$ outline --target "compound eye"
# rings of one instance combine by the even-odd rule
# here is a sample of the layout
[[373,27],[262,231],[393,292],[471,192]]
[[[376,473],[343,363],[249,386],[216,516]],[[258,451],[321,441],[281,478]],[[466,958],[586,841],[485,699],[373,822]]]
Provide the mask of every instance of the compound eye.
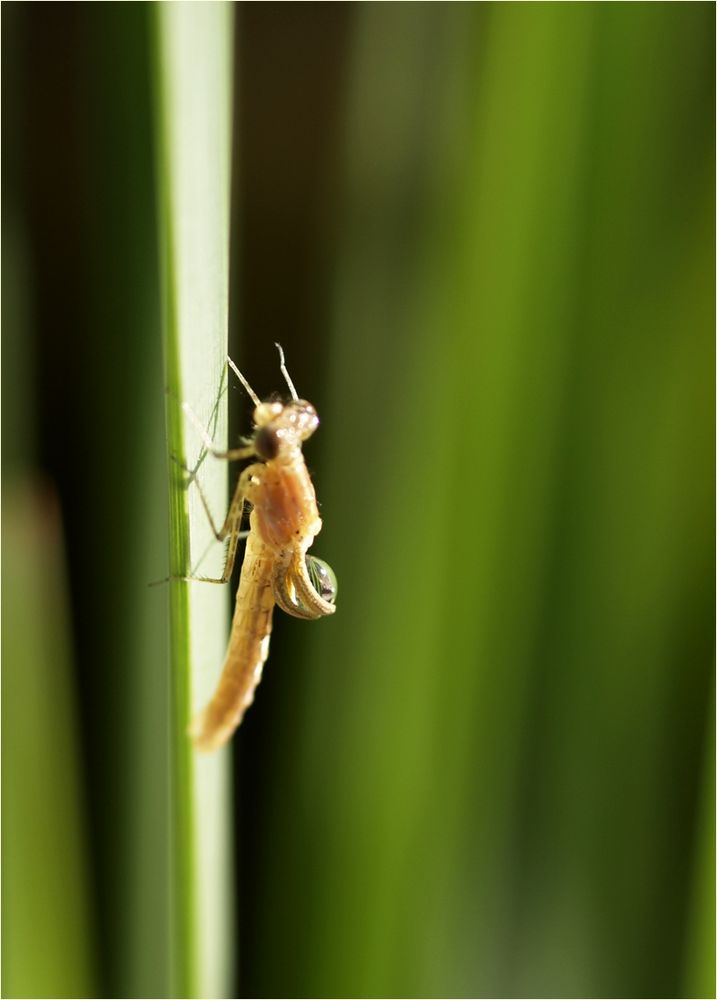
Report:
[[258,456],[265,461],[269,461],[273,459],[278,455],[279,449],[279,438],[277,432],[269,427],[264,426],[257,429],[253,439],[254,448]]
[[319,424],[319,420],[315,409],[313,405],[303,400],[299,400],[290,405],[293,410],[293,420],[297,430],[302,440],[305,440],[313,434]]

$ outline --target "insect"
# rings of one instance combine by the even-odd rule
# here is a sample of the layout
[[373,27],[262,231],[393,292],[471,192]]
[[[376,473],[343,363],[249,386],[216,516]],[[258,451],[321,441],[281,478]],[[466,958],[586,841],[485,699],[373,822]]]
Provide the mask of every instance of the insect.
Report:
[[207,706],[192,719],[188,730],[197,750],[214,751],[226,743],[239,725],[254,696],[268,654],[274,605],[297,618],[315,619],[335,613],[337,582],[331,567],[307,552],[322,527],[313,484],[303,458],[302,445],[317,429],[319,420],[313,405],[299,398],[286,368],[283,350],[278,344],[281,371],[292,397],[288,402],[262,402],[229,357],[228,363],[254,402],[253,433],[240,447],[226,451],[218,450],[187,403],[181,407],[196,426],[208,450],[216,457],[232,461],[256,459],[241,472],[223,525],[217,529],[199,483],[195,482],[216,539],[228,542],[224,571],[221,579],[195,578],[215,583],[229,582],[236,556],[245,506],[251,505],[250,523],[227,652],[217,689]]

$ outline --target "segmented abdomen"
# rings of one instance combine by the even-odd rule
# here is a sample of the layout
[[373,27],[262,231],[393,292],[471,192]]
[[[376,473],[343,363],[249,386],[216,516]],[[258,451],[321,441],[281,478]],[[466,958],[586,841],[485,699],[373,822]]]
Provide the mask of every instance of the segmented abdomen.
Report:
[[216,750],[229,740],[252,701],[268,654],[274,603],[272,576],[275,554],[263,542],[256,528],[256,511],[251,514],[251,528],[243,561],[230,638],[221,678],[212,700],[192,721],[189,731],[197,750],[209,751]]

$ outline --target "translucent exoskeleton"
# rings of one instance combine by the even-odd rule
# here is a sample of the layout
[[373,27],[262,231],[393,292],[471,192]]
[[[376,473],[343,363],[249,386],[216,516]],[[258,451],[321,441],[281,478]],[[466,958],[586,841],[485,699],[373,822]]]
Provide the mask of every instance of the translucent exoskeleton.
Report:
[[295,618],[314,619],[335,613],[336,579],[328,564],[307,553],[321,527],[314,488],[301,448],[320,423],[313,405],[299,398],[287,371],[282,348],[278,345],[281,369],[292,398],[287,402],[261,402],[231,359],[227,361],[255,403],[252,435],[242,447],[225,451],[218,451],[188,404],[182,404],[212,454],[229,461],[255,459],[241,471],[224,524],[217,529],[198,482],[197,487],[217,540],[229,542],[222,578],[205,582],[228,583],[235,561],[245,507],[251,506],[250,523],[227,652],[219,683],[209,703],[193,719],[188,729],[197,750],[214,751],[226,743],[239,725],[254,696],[268,654],[274,604]]

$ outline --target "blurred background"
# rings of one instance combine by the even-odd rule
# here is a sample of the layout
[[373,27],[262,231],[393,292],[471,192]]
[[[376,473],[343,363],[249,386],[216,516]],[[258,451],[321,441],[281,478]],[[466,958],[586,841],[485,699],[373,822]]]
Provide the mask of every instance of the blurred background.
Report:
[[[232,354],[262,396],[280,387],[273,340],[282,341],[298,391],[316,405],[323,424],[306,448],[325,523],[315,548],[339,577],[338,614],[311,626],[277,615],[271,655],[257,699],[234,742],[236,996],[714,996],[714,6],[706,3],[588,4],[407,3],[243,3],[236,6],[231,298]],[[2,858],[3,994],[7,996],[165,996],[171,991],[173,878],[165,862],[169,835],[167,592],[145,584],[167,573],[167,476],[158,255],[152,4],[16,4],[2,8],[2,397],[3,493]],[[248,427],[250,406],[234,391],[230,411],[237,434]]]

